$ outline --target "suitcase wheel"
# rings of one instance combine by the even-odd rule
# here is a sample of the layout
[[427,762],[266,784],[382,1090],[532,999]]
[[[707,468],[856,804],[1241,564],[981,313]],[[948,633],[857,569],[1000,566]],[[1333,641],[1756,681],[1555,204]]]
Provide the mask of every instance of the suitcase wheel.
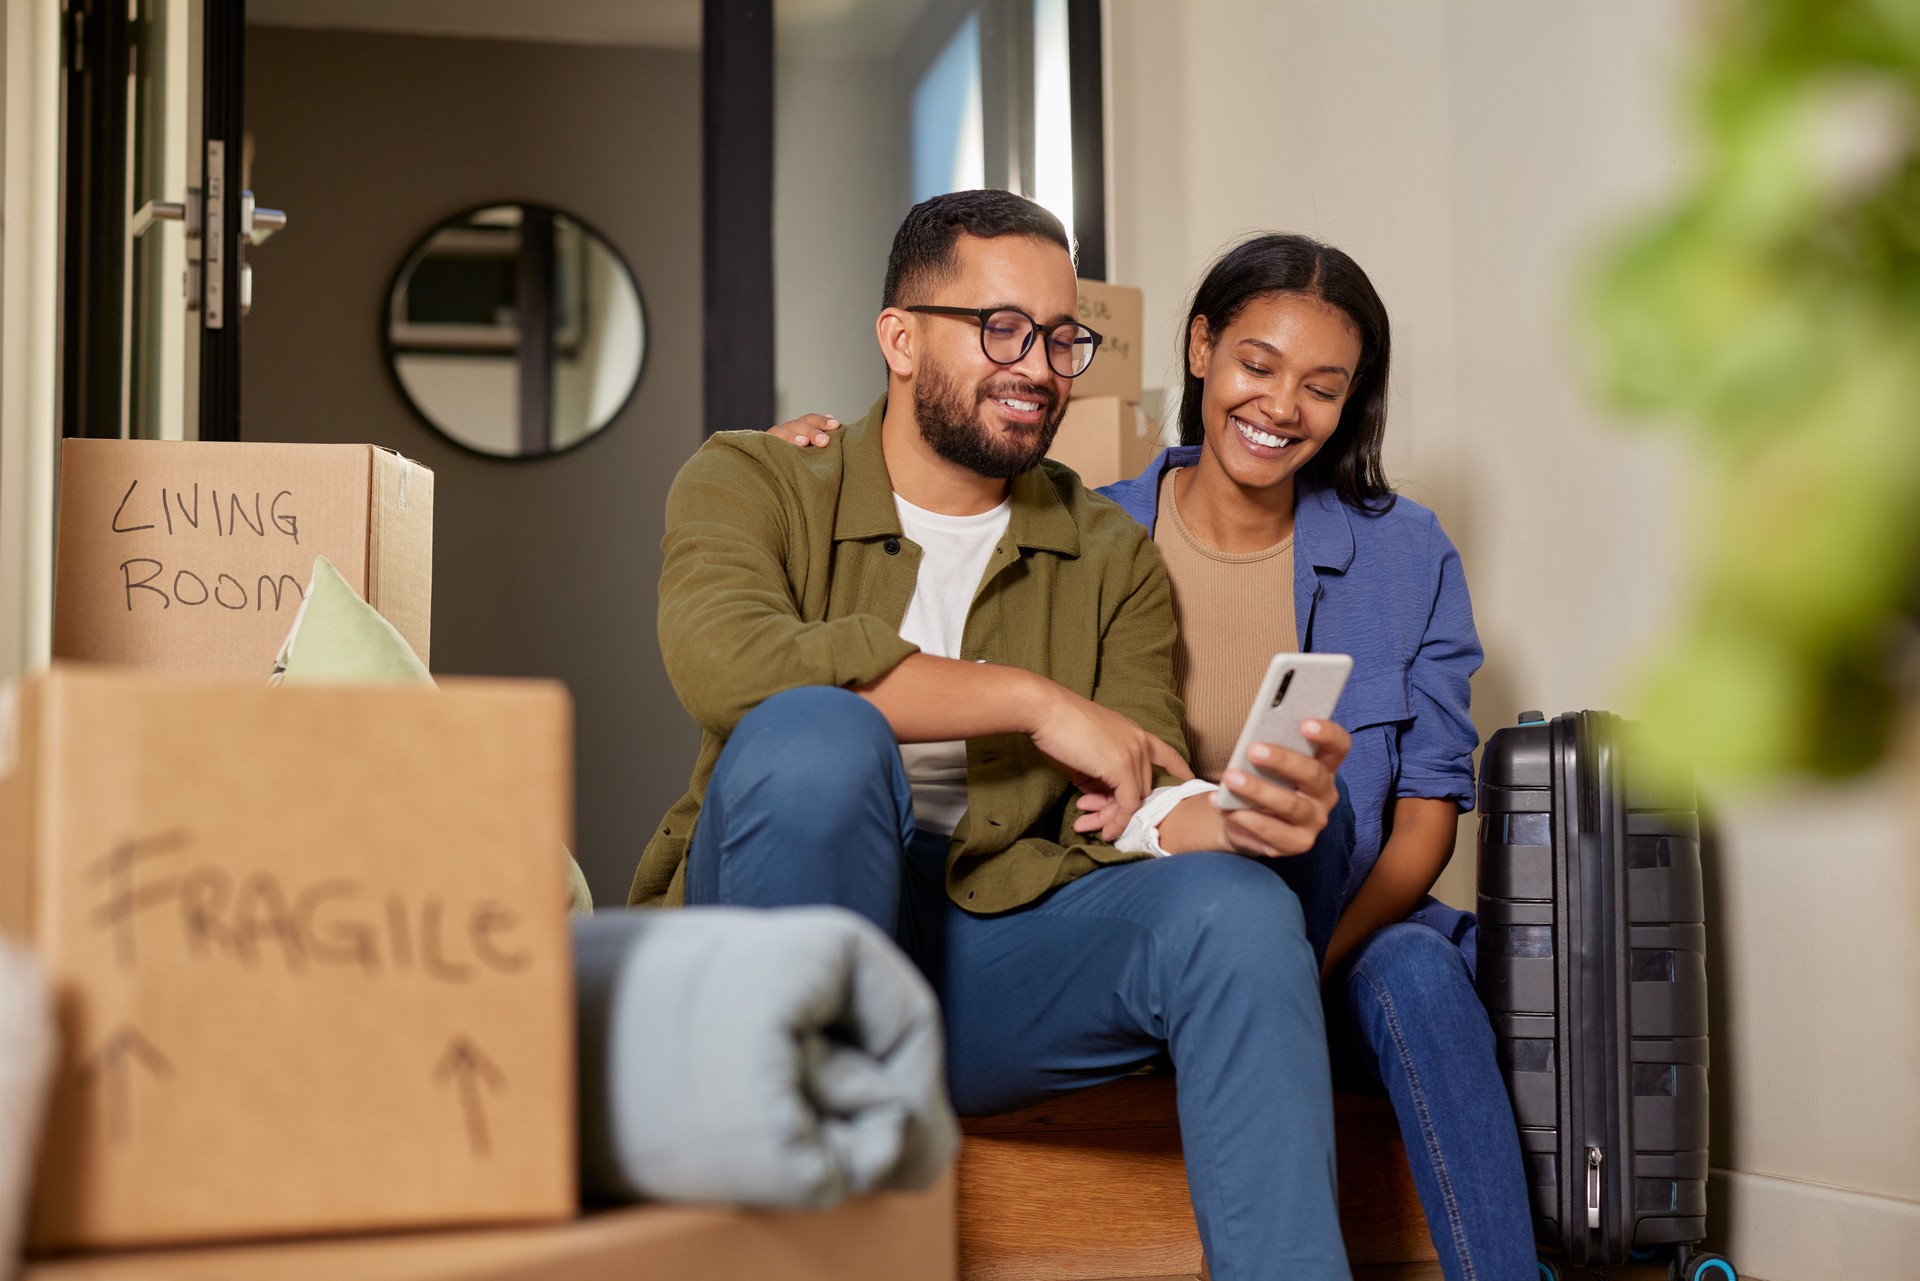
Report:
[[1546,1258],[1537,1258],[1538,1281],[1562,1281],[1562,1273],[1557,1264]]
[[1738,1275],[1732,1264],[1721,1256],[1706,1252],[1697,1252],[1688,1257],[1684,1264],[1677,1257],[1670,1268],[1670,1281],[1739,1281]]

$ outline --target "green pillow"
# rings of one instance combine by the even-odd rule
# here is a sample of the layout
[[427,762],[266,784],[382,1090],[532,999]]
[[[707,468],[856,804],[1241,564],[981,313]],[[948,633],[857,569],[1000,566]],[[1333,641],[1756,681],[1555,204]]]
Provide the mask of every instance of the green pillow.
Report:
[[378,683],[433,683],[430,674],[395,627],[360,597],[325,556],[316,559],[309,587],[273,667],[275,684]]
[[[274,664],[272,683],[283,685],[346,683],[433,683],[430,674],[398,630],[357,594],[325,556],[315,560],[312,578],[290,632]],[[576,915],[592,915],[591,894],[581,870],[569,852],[567,870],[570,910]]]

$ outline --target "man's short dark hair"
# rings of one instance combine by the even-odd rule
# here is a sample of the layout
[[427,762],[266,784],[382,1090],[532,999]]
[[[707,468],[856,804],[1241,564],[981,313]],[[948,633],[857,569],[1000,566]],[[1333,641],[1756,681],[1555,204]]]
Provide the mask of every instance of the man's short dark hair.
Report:
[[978,189],[946,193],[921,202],[911,209],[894,237],[883,288],[883,307],[893,307],[920,300],[954,269],[954,246],[961,231],[979,238],[1022,235],[1053,242],[1071,254],[1072,250],[1066,231],[1057,217],[1046,208],[1015,193],[994,189]]

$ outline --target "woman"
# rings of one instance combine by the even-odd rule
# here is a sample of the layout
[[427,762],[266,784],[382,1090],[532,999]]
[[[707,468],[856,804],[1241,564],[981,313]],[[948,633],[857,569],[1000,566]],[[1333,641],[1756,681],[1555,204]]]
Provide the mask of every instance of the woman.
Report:
[[1469,679],[1482,660],[1459,558],[1430,510],[1392,493],[1381,466],[1390,355],[1388,314],[1365,274],[1347,254],[1300,236],[1261,234],[1233,247],[1210,270],[1195,294],[1184,333],[1180,446],[1163,452],[1141,476],[1101,490],[1147,526],[1166,560],[1182,633],[1175,659],[1196,775],[1216,778],[1235,742],[1249,697],[1274,649],[1351,653],[1356,665],[1335,717],[1354,739],[1341,773],[1357,814],[1353,866],[1323,970],[1330,1046],[1340,1087],[1390,1095],[1443,1270],[1448,1279],[1534,1276],[1533,1232],[1518,1139],[1487,1016],[1473,987],[1474,919],[1427,896],[1452,852],[1459,809],[1474,803]]
[[[1214,848],[1188,833],[1218,831],[1219,817],[1206,812],[1270,655],[1286,649],[1350,653],[1356,664],[1334,719],[1351,731],[1353,746],[1340,772],[1356,811],[1356,849],[1323,969],[1328,1034],[1339,1085],[1391,1097],[1443,1270],[1448,1279],[1533,1277],[1532,1226],[1516,1128],[1495,1056],[1491,1026],[1472,985],[1473,919],[1427,897],[1452,850],[1459,810],[1474,799],[1468,680],[1482,659],[1459,559],[1431,511],[1392,493],[1381,467],[1390,353],[1388,315],[1364,272],[1344,253],[1300,236],[1262,234],[1237,245],[1213,265],[1194,297],[1179,352],[1186,367],[1180,446],[1164,451],[1142,475],[1101,490],[1147,527],[1167,563],[1181,634],[1175,662],[1197,782],[1154,794],[1119,841],[1132,849]],[[801,444],[825,444],[834,421],[811,415],[774,429]]]

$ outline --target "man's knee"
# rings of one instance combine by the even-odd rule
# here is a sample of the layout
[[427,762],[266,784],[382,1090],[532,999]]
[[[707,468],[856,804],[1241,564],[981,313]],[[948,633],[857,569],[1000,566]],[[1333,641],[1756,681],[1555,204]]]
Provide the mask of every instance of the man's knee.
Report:
[[738,723],[716,766],[714,787],[736,801],[749,797],[805,803],[807,811],[835,796],[851,796],[869,787],[890,785],[893,772],[900,768],[897,744],[883,715],[867,701],[847,689],[809,685],[784,691],[764,700]]
[[1243,973],[1264,973],[1272,966],[1313,969],[1312,950],[1306,939],[1304,913],[1298,896],[1272,869],[1257,860],[1237,855],[1207,853],[1175,856],[1161,869],[1166,879],[1160,927],[1155,931],[1175,967],[1185,967],[1198,958]]

